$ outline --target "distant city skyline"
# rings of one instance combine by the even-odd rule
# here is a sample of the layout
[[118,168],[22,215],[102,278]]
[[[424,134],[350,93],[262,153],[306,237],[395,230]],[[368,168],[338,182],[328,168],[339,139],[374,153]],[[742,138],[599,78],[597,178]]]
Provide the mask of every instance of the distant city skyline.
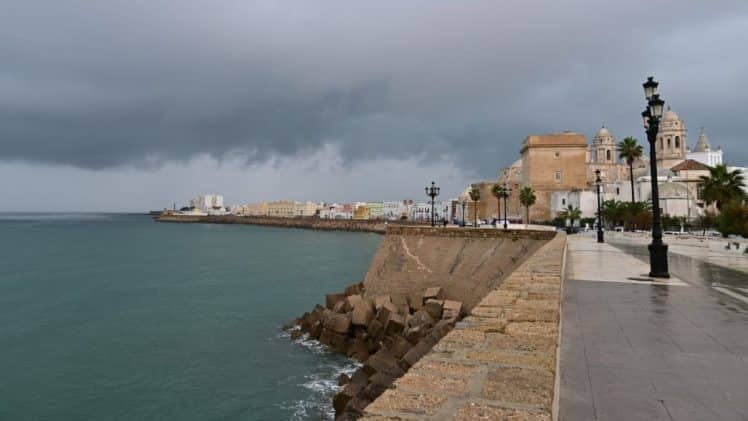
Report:
[[493,2],[451,3],[382,1],[365,5],[334,1],[299,4],[229,0],[213,4],[190,0],[93,4],[81,1],[39,3],[10,0],[0,19],[4,42],[0,46],[4,69],[0,74],[0,178],[0,211],[144,211],[186,202],[197,193],[223,193],[227,204],[290,198],[315,201],[426,200],[422,188],[434,179],[442,188],[442,198],[456,197],[469,182],[492,179],[518,156],[517,145],[528,135],[573,130],[591,139],[603,123],[620,139],[633,135],[643,144],[641,83],[649,74],[658,78],[664,99],[689,126],[689,147],[704,125],[713,147],[723,147],[729,165],[747,166],[748,96],[740,87],[748,86],[748,58],[739,53],[748,39],[748,4],[744,0],[665,2],[655,4],[642,0],[612,4],[597,2]]

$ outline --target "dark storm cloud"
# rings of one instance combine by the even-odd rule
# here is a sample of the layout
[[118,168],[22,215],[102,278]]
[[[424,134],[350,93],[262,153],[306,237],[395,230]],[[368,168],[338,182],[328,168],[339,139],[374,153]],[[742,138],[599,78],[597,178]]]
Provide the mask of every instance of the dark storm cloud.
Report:
[[663,96],[688,123],[693,144],[699,126],[706,126],[713,142],[724,146],[732,163],[746,163],[748,154],[741,143],[748,124],[741,116],[748,105],[743,87],[748,86],[748,59],[741,52],[748,38],[748,6],[745,1],[602,2],[558,1],[450,2],[372,2],[366,6],[343,1],[294,2],[272,1],[50,1],[6,0],[0,18],[0,159],[74,165],[94,169],[125,165],[152,165],[206,153],[218,158],[238,154],[250,161],[311,153],[327,143],[338,145],[346,163],[381,158],[418,156],[425,160],[445,158],[486,178],[517,157],[520,141],[529,133],[571,129],[591,134],[604,121],[618,137],[641,136],[638,115],[643,105],[639,84],[646,75],[653,72],[662,82]]

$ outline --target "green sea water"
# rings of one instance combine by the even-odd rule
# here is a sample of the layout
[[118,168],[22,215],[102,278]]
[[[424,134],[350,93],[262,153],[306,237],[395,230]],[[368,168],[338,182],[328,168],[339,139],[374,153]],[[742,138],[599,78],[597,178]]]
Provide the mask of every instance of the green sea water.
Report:
[[334,393],[336,375],[356,368],[349,359],[329,353],[313,342],[291,341],[280,326],[322,301],[325,294],[362,279],[381,238],[375,234],[319,232],[305,230],[229,225],[155,223],[146,216],[98,214],[0,214],[0,420],[316,420],[332,418],[330,396]]

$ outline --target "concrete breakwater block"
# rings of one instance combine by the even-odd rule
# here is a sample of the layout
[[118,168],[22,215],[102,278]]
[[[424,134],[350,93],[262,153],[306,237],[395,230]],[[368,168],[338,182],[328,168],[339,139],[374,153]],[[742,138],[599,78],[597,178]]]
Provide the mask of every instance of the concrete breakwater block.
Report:
[[462,316],[463,302],[448,299],[440,287],[431,287],[395,303],[389,295],[378,295],[367,299],[362,282],[347,286],[343,293],[326,294],[324,307],[320,305],[298,318],[292,331],[297,338],[304,333],[335,350],[360,361],[363,365],[349,377],[339,378],[338,382],[342,387],[332,400],[337,420],[351,420],[359,418],[363,414],[364,408],[387,389],[414,364],[431,350],[436,343],[452,329]]

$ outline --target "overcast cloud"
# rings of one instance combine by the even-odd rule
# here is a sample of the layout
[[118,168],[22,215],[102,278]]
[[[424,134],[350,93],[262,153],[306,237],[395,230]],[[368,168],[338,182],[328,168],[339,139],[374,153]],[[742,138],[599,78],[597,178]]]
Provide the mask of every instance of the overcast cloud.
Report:
[[[63,209],[132,210],[166,206],[207,190],[225,192],[232,203],[284,197],[325,200],[420,198],[422,186],[434,178],[453,196],[469,180],[495,178],[499,169],[517,159],[520,141],[529,134],[571,129],[592,136],[603,121],[619,139],[629,135],[643,139],[639,116],[644,104],[640,84],[648,74],[660,79],[662,96],[687,123],[691,146],[696,142],[699,126],[705,126],[714,147],[721,144],[730,164],[747,165],[748,101],[748,3],[744,0],[703,2],[697,1],[407,1],[352,2],[348,1],[49,0],[4,0],[0,6],[0,174],[14,174],[13,184],[3,181],[0,192],[33,204],[51,186],[69,191],[49,206]],[[0,210],[32,210],[18,202],[0,202]],[[245,189],[231,184],[235,181],[274,187]],[[400,177],[381,174],[384,168]]]

